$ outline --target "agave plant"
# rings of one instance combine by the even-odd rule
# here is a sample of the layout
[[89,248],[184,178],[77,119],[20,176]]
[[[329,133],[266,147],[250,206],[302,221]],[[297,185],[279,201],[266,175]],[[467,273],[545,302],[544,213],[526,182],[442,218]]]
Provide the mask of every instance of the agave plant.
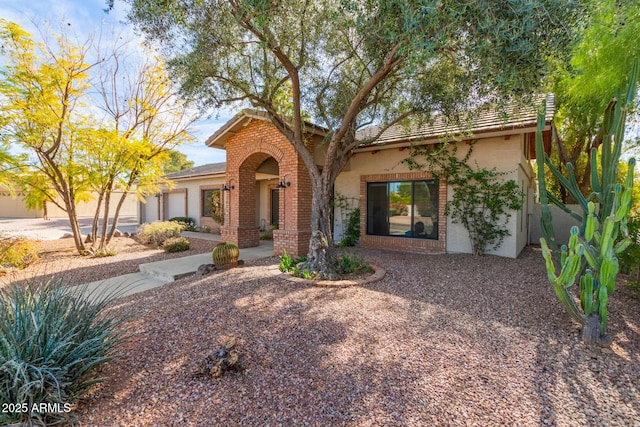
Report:
[[[635,159],[629,159],[628,171],[624,186],[617,182],[627,112],[635,99],[638,65],[635,61],[628,90],[622,102],[614,98],[606,108],[603,120],[601,154],[592,148],[592,193],[585,198],[579,189],[572,164],[567,162],[568,176],[564,176],[549,160],[543,149],[541,132],[544,126],[544,111],[539,115],[536,139],[536,151],[538,162],[539,192],[542,209],[541,227],[544,237],[540,239],[549,279],[553,286],[556,294],[572,318],[583,326],[583,341],[607,347],[613,340],[606,332],[608,317],[607,303],[610,294],[614,292],[616,279],[619,269],[617,256],[632,242],[628,236],[627,222],[633,205],[632,193]],[[553,203],[580,221],[580,227],[572,227],[568,245],[557,247],[549,202]],[[545,164],[582,209],[582,215],[571,212],[565,205],[547,191],[544,176]],[[577,282],[579,289],[579,306],[571,291]]]
[[[89,292],[86,286],[68,287],[62,279],[44,283],[31,283],[25,286],[16,284],[0,289],[0,405],[20,405],[20,411],[1,411],[0,416],[0,425],[49,425],[55,422],[64,422],[72,405],[102,379],[97,376],[97,369],[103,364],[112,359],[114,351],[124,335],[119,329],[122,319],[106,314],[106,308],[111,301],[119,296],[122,290]],[[44,406],[62,409],[58,412],[40,412],[36,409]]]

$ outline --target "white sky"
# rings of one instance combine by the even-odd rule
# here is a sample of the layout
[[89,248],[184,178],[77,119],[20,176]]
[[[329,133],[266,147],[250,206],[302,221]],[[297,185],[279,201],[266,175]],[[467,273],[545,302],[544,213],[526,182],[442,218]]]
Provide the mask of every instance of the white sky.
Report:
[[[116,0],[114,9],[107,14],[103,11],[106,7],[106,0],[0,0],[0,17],[17,23],[34,35],[36,31],[31,19],[41,26],[49,24],[54,30],[63,22],[71,31],[77,35],[78,40],[86,41],[87,35],[94,33],[102,26],[109,26],[109,34],[111,26],[124,27],[125,11],[123,3]],[[207,147],[203,142],[233,115],[227,111],[219,111],[219,118],[203,119],[195,123],[191,130],[197,140],[194,144],[181,146],[178,150],[187,155],[188,159],[194,161],[196,166],[208,163],[222,162],[226,160],[225,151]]]

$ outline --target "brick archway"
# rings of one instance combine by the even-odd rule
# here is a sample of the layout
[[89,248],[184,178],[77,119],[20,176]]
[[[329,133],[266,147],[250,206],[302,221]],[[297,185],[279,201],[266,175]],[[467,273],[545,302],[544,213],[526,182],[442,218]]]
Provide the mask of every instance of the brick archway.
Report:
[[259,225],[256,219],[256,201],[258,196],[256,188],[256,171],[263,162],[271,157],[278,163],[278,181],[285,183],[285,188],[279,190],[279,228],[274,231],[274,253],[280,255],[285,251],[293,256],[298,256],[307,253],[311,232],[311,183],[303,163],[287,139],[270,123],[263,120],[252,120],[241,129],[227,139],[225,146],[227,153],[227,164],[226,168],[227,184],[230,190],[226,192],[225,211],[225,225],[221,228],[222,240],[234,242],[241,248],[259,246]]

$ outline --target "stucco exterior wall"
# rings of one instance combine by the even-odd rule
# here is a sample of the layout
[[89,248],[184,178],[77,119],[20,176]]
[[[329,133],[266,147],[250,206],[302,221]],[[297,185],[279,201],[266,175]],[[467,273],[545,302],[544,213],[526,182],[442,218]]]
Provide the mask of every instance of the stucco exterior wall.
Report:
[[[476,143],[470,160],[473,164],[477,163],[480,167],[495,168],[500,171],[508,172],[505,179],[514,179],[522,187],[526,189],[530,188],[530,168],[527,162],[523,160],[523,135],[512,135],[508,137],[503,136],[481,139]],[[409,150],[405,148],[386,147],[382,150],[356,153],[352,158],[348,170],[342,172],[336,180],[335,192],[346,197],[360,197],[360,176],[374,174],[392,174],[409,172],[408,167],[400,162],[409,155]],[[500,248],[488,253],[508,257],[516,257],[527,243],[526,206],[523,214],[514,211],[507,226],[511,235],[507,237]],[[471,253],[471,246],[467,231],[462,225],[453,223],[450,218],[446,218],[446,251],[450,253]],[[463,157],[468,149],[468,145],[462,141],[458,146],[458,154]],[[335,240],[339,241],[342,235],[342,226],[335,226]],[[447,202],[452,196],[452,188],[447,186]],[[366,208],[361,202],[361,211]]]
[[225,182],[225,176],[215,176],[211,177],[203,177],[187,180],[175,181],[176,186],[172,190],[164,189],[162,191],[160,201],[160,218],[156,217],[158,198],[155,194],[145,197],[146,204],[140,208],[146,213],[140,219],[144,222],[151,222],[155,220],[167,220],[172,217],[177,216],[186,216],[192,218],[199,229],[205,225],[215,232],[219,231],[219,226],[210,217],[202,217],[201,196],[201,191],[207,189],[221,189]]
[[[0,217],[23,218],[44,218],[44,210],[28,210],[24,202],[22,194],[17,194],[16,198],[12,198],[8,193],[0,192]],[[120,217],[131,216],[138,217],[138,202],[134,194],[128,194],[120,210]],[[89,201],[77,203],[76,210],[78,217],[93,217],[97,206],[97,201],[95,198]],[[68,216],[66,212],[49,201],[46,211],[48,218],[67,218]],[[110,209],[110,215],[114,215],[117,203],[122,193],[116,192],[112,194]],[[60,200],[59,203],[64,206],[64,203]]]
[[[567,244],[570,236],[570,230],[572,226],[580,226],[581,222],[577,220],[570,215],[554,205],[550,205],[555,236],[558,244]],[[543,237],[540,224],[542,214],[541,211],[541,206],[539,203],[535,203],[532,210],[530,243],[535,244],[540,244],[540,238]],[[581,215],[583,213],[582,208],[578,205],[568,205],[567,207],[571,210]]]

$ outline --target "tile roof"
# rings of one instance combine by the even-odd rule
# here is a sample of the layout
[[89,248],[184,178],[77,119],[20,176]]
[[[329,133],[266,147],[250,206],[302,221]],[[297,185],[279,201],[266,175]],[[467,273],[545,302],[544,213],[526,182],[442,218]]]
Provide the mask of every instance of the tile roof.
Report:
[[[482,111],[472,118],[466,126],[455,123],[448,123],[443,116],[437,116],[432,123],[423,125],[418,129],[412,129],[399,125],[392,126],[386,130],[374,141],[364,146],[374,146],[397,142],[407,142],[419,140],[431,140],[440,138],[446,135],[458,135],[470,132],[474,134],[497,131],[511,130],[537,126],[537,103],[523,107],[507,107],[505,115],[501,115],[499,111],[493,110]],[[554,94],[549,94],[540,98],[540,102],[546,98],[546,122],[552,121],[554,113]],[[380,126],[372,126],[361,130],[357,133],[356,138],[362,140],[374,137],[379,130]]]
[[[384,131],[375,141],[364,144],[360,147],[383,145],[389,143],[395,143],[425,140],[436,140],[446,135],[458,135],[470,132],[474,134],[498,131],[512,130],[535,127],[537,122],[537,103],[525,106],[508,106],[502,113],[497,110],[482,110],[466,124],[451,123],[442,115],[436,115],[432,123],[426,124],[417,129],[412,129],[399,125],[392,126]],[[205,145],[212,147],[224,148],[224,144],[227,138],[237,132],[249,119],[256,118],[262,120],[269,120],[266,112],[253,109],[246,109],[241,111],[228,121],[206,140]],[[553,94],[547,94],[539,98],[540,103],[545,98],[547,103],[546,118],[547,123],[552,120],[555,108],[555,99]],[[376,135],[380,128],[379,126],[371,126],[357,131],[356,138],[360,140],[365,140]],[[327,129],[310,123],[306,123],[308,131],[319,134],[327,134]]]
[[226,168],[226,162],[222,162],[218,163],[214,163],[206,164],[183,170],[171,173],[166,175],[166,178],[173,180],[179,180],[199,177],[202,176],[207,176],[221,174],[225,174]]

